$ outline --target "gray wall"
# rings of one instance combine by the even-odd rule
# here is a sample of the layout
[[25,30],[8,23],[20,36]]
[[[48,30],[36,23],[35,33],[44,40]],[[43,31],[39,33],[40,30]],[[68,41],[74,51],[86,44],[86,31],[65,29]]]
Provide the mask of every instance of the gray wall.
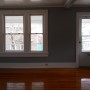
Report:
[[31,63],[36,62],[34,63],[38,62],[36,63],[45,62],[75,62],[76,48],[76,43],[75,45],[76,39],[76,13],[79,12],[89,12],[90,10],[90,8],[68,8],[70,9],[62,8],[45,8],[43,9],[48,9],[48,25],[49,23],[48,28],[49,37],[48,40],[49,45],[48,48],[49,46],[48,50],[49,49],[48,53],[49,53],[48,57],[24,57],[26,58],[18,57],[20,58],[15,57],[11,58],[13,57],[8,58],[10,57],[2,57],[0,58],[0,62],[9,62],[7,63],[12,62],[10,63],[15,62],[21,63],[19,62],[23,62],[22,63],[26,62],[24,63],[33,62]]

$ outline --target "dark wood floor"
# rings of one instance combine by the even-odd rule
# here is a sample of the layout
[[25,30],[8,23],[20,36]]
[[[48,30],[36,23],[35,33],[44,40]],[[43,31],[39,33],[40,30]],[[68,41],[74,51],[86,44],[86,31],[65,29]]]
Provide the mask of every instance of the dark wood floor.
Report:
[[0,69],[0,90],[90,90],[90,69],[86,69],[82,68],[84,69]]

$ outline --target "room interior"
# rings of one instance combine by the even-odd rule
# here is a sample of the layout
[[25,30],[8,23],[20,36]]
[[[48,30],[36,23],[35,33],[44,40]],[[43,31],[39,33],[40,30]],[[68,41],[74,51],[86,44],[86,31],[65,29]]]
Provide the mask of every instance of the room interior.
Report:
[[[17,56],[11,55],[13,56],[4,56],[4,54],[1,55],[2,52],[0,52],[0,90],[90,90],[90,60],[90,51],[85,51],[82,49],[83,45],[83,37],[79,37],[82,36],[81,30],[83,30],[80,25],[84,25],[79,21],[88,19],[89,24],[88,25],[90,24],[89,20],[90,18],[90,0],[0,0],[0,43],[2,44],[3,40],[2,39],[2,33],[5,28],[4,28],[3,24],[4,22],[2,18],[3,12],[5,13],[7,12],[12,13],[18,11],[19,13],[19,11],[24,13],[24,11],[29,13],[30,9],[33,12],[37,10],[46,10],[48,15],[47,26],[48,32],[47,36],[48,46],[47,55],[43,56]],[[2,51],[3,44],[2,46],[1,44],[0,46],[0,51]],[[27,20],[29,19],[25,16]],[[87,47],[89,48],[89,43]],[[28,24],[27,22],[26,25]],[[89,34],[88,37],[89,39]]]

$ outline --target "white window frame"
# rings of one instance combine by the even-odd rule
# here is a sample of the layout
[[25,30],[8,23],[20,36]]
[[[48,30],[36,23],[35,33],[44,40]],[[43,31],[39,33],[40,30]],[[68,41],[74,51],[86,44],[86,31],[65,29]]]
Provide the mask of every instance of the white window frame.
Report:
[[[0,57],[44,57],[48,56],[48,11],[46,10],[1,10],[0,13]],[[12,52],[14,51],[6,52],[5,51],[5,18],[4,20],[5,16],[23,16],[23,20],[24,24],[23,23],[24,27],[24,51],[18,52],[19,51]],[[30,51],[30,35],[29,37],[31,29],[30,22],[30,15],[43,15],[43,51]]]
[[[78,68],[79,66],[79,56],[81,52],[81,47],[80,49],[81,45],[80,42],[81,44],[81,19],[85,18],[86,17],[90,17],[90,12],[77,12],[76,17],[76,64]],[[90,52],[82,52],[85,53],[90,53]]]

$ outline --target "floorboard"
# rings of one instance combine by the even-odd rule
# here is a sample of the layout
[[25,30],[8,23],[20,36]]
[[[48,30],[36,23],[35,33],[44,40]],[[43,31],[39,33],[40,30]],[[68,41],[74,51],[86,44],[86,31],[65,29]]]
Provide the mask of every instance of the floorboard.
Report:
[[54,68],[44,68],[46,69],[42,68],[43,69],[39,68],[37,69],[0,69],[0,90],[90,90],[90,69],[88,68],[73,69],[69,68],[63,68],[65,69],[57,68],[58,69]]

